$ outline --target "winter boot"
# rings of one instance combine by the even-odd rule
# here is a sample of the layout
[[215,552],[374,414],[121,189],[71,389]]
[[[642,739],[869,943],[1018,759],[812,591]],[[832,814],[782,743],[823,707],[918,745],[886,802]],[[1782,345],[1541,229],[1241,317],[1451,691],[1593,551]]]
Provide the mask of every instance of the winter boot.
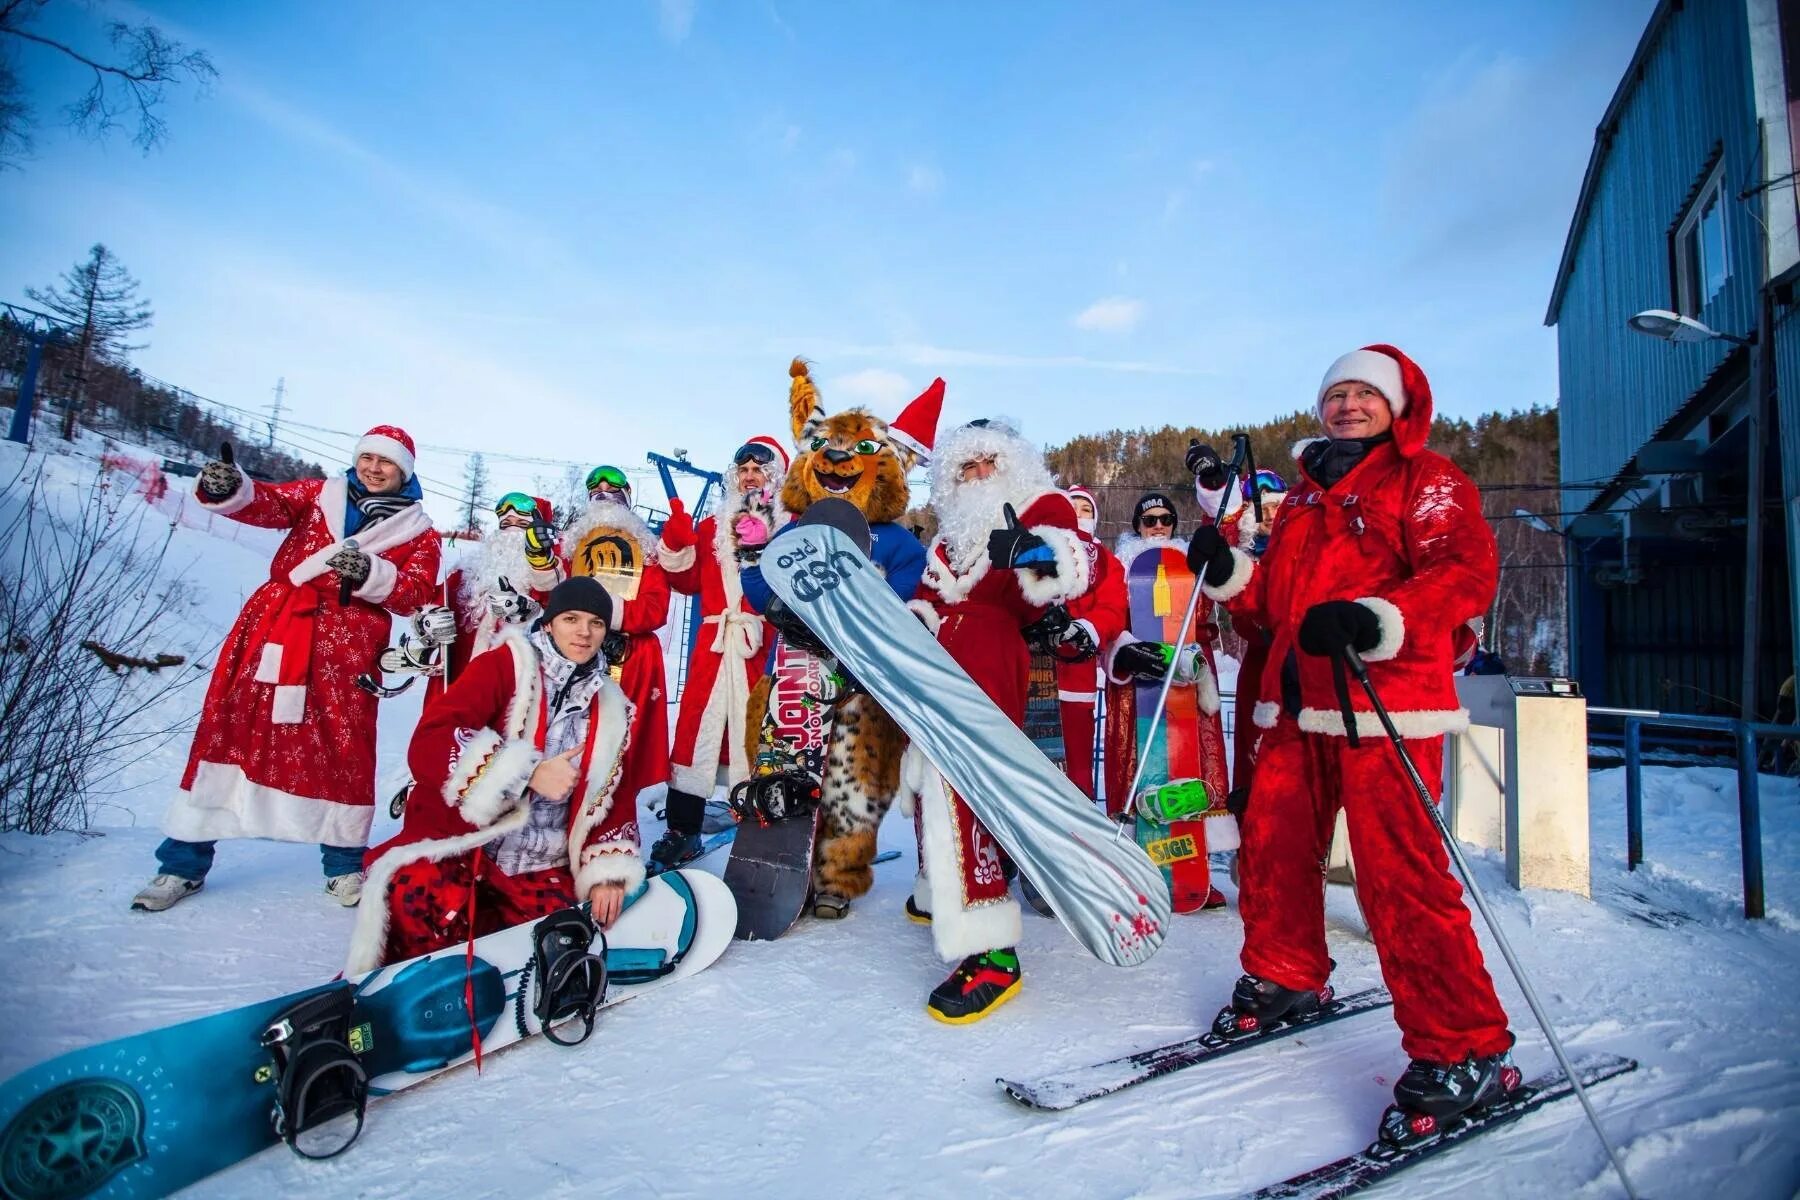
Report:
[[152,878],[146,886],[136,894],[130,906],[132,910],[153,912],[164,911],[203,887],[203,880],[194,880],[170,874],[158,874]]
[[698,857],[702,849],[702,840],[698,833],[683,833],[671,827],[651,847],[646,866],[647,875],[656,875],[679,867]]
[[851,898],[826,892],[818,892],[812,899],[812,912],[815,917],[823,919],[842,919],[847,915],[851,905]]
[[919,908],[914,898],[909,896],[905,903],[905,912],[908,920],[916,924],[929,926],[932,922],[932,914],[928,911]]
[[1213,1023],[1213,1033],[1221,1038],[1237,1039],[1258,1034],[1283,1023],[1300,1023],[1318,1014],[1322,1005],[1330,1001],[1333,994],[1329,985],[1313,990],[1294,990],[1247,974],[1241,976],[1234,988],[1231,1004],[1220,1011]]
[[334,897],[344,907],[356,907],[361,899],[365,877],[364,872],[356,871],[330,877],[325,883],[325,891]]
[[1021,986],[1021,971],[1015,949],[1005,948],[967,956],[941,985],[928,997],[927,1010],[934,1019],[951,1024],[971,1023],[984,1017],[1013,997]]
[[1228,904],[1226,896],[1215,886],[1210,885],[1207,897],[1201,906],[1202,911],[1213,910],[1221,910],[1226,908]]
[[1414,1059],[1394,1087],[1395,1103],[1382,1115],[1380,1139],[1391,1146],[1404,1147],[1433,1139],[1459,1116],[1501,1100],[1521,1086],[1522,1075],[1512,1063],[1509,1050],[1494,1055],[1469,1057],[1449,1065]]

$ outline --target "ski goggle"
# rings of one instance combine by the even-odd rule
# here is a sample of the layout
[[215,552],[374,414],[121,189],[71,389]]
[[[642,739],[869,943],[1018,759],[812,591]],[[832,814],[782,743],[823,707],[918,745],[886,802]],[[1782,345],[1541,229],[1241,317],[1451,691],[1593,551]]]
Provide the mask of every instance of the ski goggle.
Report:
[[1282,494],[1286,492],[1286,485],[1281,476],[1274,471],[1264,468],[1256,471],[1254,475],[1244,480],[1242,484],[1243,493],[1246,499],[1253,500],[1258,494],[1271,493]]
[[740,466],[753,462],[766,467],[776,459],[773,449],[764,443],[746,443],[737,450],[733,457],[733,465]]
[[496,503],[494,510],[497,517],[504,517],[508,515],[516,515],[534,520],[539,514],[534,498],[520,492],[512,492],[501,497]]
[[607,492],[630,492],[630,484],[624,472],[618,468],[608,465],[596,466],[587,476],[585,484],[589,496]]

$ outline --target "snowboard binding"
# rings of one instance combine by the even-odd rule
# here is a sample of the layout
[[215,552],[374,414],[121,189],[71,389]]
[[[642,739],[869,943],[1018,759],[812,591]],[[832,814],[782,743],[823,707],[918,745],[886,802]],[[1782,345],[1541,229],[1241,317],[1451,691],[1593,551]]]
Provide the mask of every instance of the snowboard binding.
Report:
[[368,1071],[351,1047],[354,994],[342,986],[308,996],[281,1013],[261,1034],[258,1042],[272,1053],[276,1100],[270,1115],[274,1131],[296,1154],[309,1159],[327,1159],[341,1153],[352,1145],[362,1130],[368,1094]]
[[763,827],[779,821],[810,816],[817,809],[821,796],[821,782],[805,771],[791,768],[774,770],[745,780],[733,787],[727,804],[740,821],[754,820]]
[[435,677],[442,675],[444,668],[441,644],[435,642],[413,643],[407,634],[401,633],[398,645],[382,649],[377,660],[377,671],[382,674],[402,674],[408,676],[403,683],[392,687],[383,685],[372,672],[360,674],[355,679],[356,685],[363,690],[382,699],[397,697],[409,689],[420,675]]
[[1146,789],[1139,793],[1136,806],[1138,814],[1147,820],[1160,825],[1168,825],[1178,821],[1204,816],[1212,806],[1212,798],[1204,781],[1196,778],[1177,781]]
[[[538,979],[532,1011],[544,1036],[555,1044],[570,1047],[580,1045],[592,1035],[607,983],[604,934],[596,928],[583,907],[558,911],[540,920],[533,930],[533,957],[529,969]],[[582,1023],[580,1035],[566,1040],[559,1032],[559,1025],[578,1017]],[[523,1006],[525,989],[521,986],[518,1005]],[[594,940],[599,939],[599,953],[593,953]],[[525,1029],[522,1013],[518,1014],[522,1033]]]

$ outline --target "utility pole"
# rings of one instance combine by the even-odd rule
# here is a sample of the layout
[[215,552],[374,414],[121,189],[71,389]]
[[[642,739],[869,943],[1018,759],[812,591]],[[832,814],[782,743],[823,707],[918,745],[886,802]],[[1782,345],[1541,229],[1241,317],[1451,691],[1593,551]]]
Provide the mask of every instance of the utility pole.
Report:
[[269,419],[267,424],[268,436],[267,447],[273,449],[285,396],[285,377],[280,377],[274,389],[274,398]]

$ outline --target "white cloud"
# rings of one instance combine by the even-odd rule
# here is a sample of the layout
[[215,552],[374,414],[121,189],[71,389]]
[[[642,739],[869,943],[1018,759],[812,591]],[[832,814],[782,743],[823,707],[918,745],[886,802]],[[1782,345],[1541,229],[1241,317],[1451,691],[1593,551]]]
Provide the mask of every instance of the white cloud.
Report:
[[1110,332],[1127,332],[1136,327],[1146,312],[1144,301],[1116,296],[1096,301],[1074,317],[1071,321],[1076,327],[1087,330]]
[[831,377],[823,381],[822,392],[831,399],[827,406],[833,410],[859,404],[866,405],[879,415],[892,416],[919,391],[905,376],[891,370],[871,367],[844,375]]
[[695,0],[657,0],[659,25],[662,35],[671,43],[679,43],[685,40],[691,32],[695,9]]
[[944,179],[943,173],[935,167],[924,164],[914,164],[908,169],[907,184],[908,190],[917,195],[926,196],[935,196],[942,190]]

